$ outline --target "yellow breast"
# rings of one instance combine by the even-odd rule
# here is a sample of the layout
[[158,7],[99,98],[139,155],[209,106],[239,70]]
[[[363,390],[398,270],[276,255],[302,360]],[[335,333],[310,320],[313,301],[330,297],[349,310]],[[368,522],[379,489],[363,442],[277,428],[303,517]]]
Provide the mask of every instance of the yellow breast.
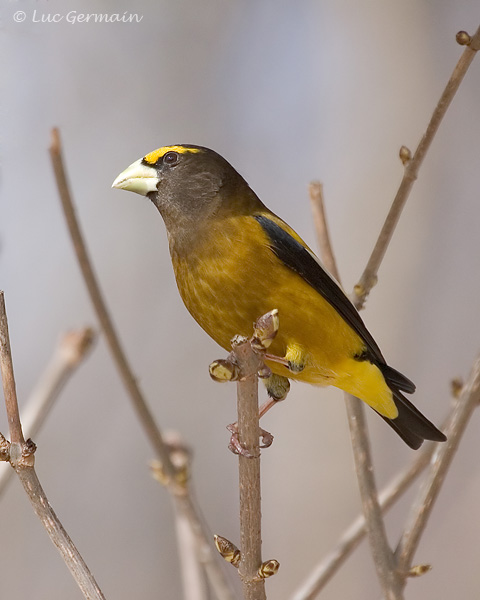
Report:
[[340,364],[362,350],[363,344],[357,334],[350,328],[329,303],[297,274],[283,264],[270,250],[268,240],[261,227],[253,217],[242,216],[225,219],[212,223],[207,238],[199,241],[190,254],[179,256],[172,250],[172,260],[179,290],[186,307],[203,329],[226,350],[230,350],[230,341],[235,334],[251,336],[253,321],[275,307],[279,310],[280,328],[277,336],[269,350],[272,354],[303,362],[306,368],[294,375],[281,365],[269,364],[274,372],[311,383],[324,384],[334,383]]

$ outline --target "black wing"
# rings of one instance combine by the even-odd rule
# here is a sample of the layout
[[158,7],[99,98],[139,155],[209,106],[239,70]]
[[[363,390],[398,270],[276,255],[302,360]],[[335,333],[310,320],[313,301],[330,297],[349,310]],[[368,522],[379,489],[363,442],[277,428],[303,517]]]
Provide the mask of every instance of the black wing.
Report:
[[378,346],[366,327],[356,309],[336,282],[321,265],[316,257],[276,223],[264,215],[255,215],[255,218],[269,238],[272,251],[286,266],[297,273],[328,302],[332,305],[335,309],[364,342],[368,353],[364,358],[373,362],[385,365],[385,360]]
[[255,218],[261,226],[269,239],[272,252],[289,268],[299,275],[328,302],[335,308],[342,317],[359,336],[365,344],[367,350],[357,359],[370,361],[378,366],[391,390],[399,413],[397,419],[390,419],[383,417],[388,424],[393,427],[409,446],[416,449],[420,446],[424,439],[439,441],[445,441],[446,437],[401,394],[399,390],[411,393],[415,392],[415,385],[402,374],[386,364],[385,360],[377,344],[366,328],[358,312],[336,282],[325,270],[313,254],[276,223],[264,215],[256,215]]

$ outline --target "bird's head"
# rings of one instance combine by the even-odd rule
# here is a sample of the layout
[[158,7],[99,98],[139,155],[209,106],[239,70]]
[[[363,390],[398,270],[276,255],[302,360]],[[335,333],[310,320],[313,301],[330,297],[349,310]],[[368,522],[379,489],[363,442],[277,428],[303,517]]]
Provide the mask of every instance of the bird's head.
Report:
[[129,166],[113,182],[112,187],[135,192],[148,197],[155,205],[163,216],[169,234],[176,234],[176,231],[199,226],[221,210],[239,210],[237,205],[253,194],[245,181],[226,160],[212,150],[196,145],[175,145],[160,148],[146,155]]

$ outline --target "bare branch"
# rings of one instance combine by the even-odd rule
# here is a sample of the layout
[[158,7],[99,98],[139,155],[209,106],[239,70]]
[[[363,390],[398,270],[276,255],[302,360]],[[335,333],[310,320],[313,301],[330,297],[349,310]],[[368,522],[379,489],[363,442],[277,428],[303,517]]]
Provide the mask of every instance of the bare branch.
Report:
[[0,366],[3,384],[5,402],[10,432],[10,438],[12,443],[24,444],[24,440],[19,414],[11,351],[9,337],[8,324],[5,305],[4,292],[0,290]]
[[[193,530],[180,501],[180,494],[171,494],[175,511],[175,522],[177,537],[177,544],[181,570],[184,598],[195,600],[207,600],[209,593],[205,575],[203,555],[199,552],[199,544]],[[167,431],[164,436],[171,458],[176,470],[177,490],[183,489],[183,496],[187,497],[192,495],[190,488],[192,454],[191,450],[183,441],[179,433],[172,431]],[[163,466],[158,460],[153,460],[150,465],[152,470],[153,477],[163,485],[168,487],[170,482],[164,471]]]
[[443,483],[471,415],[480,402],[480,355],[476,360],[469,377],[453,410],[451,420],[445,431],[448,440],[437,447],[431,464],[417,498],[412,507],[405,530],[396,551],[396,556],[398,563],[398,571],[403,572],[408,571],[415,552]]
[[230,582],[225,576],[217,561],[217,556],[213,552],[212,546],[208,540],[214,538],[208,531],[200,515],[199,509],[193,501],[192,493],[187,495],[174,495],[173,497],[177,507],[181,510],[188,520],[196,541],[199,560],[204,568],[212,588],[218,600],[235,600],[236,596],[233,590]]
[[[366,532],[364,515],[359,515],[344,532],[335,548],[315,567],[307,579],[293,596],[293,600],[311,600],[316,597],[359,544],[365,536]],[[436,447],[435,443],[426,443],[415,456],[415,460],[388,483],[379,494],[379,502],[382,513],[388,511],[410,486],[429,463]]]
[[63,162],[59,131],[55,127],[52,131],[52,140],[50,152],[58,189],[67,223],[79,264],[92,302],[117,368],[127,390],[140,422],[169,480],[168,488],[189,521],[198,544],[205,568],[217,596],[220,600],[231,600],[234,596],[230,586],[218,564],[212,548],[208,541],[208,535],[192,498],[184,495],[182,489],[176,485],[176,472],[160,431],[154,420],[138,385],[120,342],[99,287],[76,216]]
[[393,553],[389,545],[379,503],[373,468],[373,463],[371,455],[364,408],[360,400],[345,393],[348,417],[355,465],[365,520],[365,525],[370,544],[372,555],[385,600],[403,599],[401,582],[397,574]]
[[85,562],[59,520],[49,503],[33,467],[19,467],[15,469],[38,517],[41,521],[53,543],[59,551],[64,561],[87,600],[104,600],[104,596]]
[[[178,495],[173,495],[174,502],[178,552],[180,560],[184,598],[195,600],[207,600],[209,596],[207,581],[202,558],[199,552],[199,545],[190,523],[178,499]],[[185,496],[193,496],[190,487],[192,455],[191,449],[187,447],[178,433],[166,431],[165,440],[168,446],[170,455],[177,472],[177,481],[183,487]],[[157,468],[161,468],[160,463]]]
[[[26,408],[22,412],[22,420],[26,438],[34,438],[42,426],[55,401],[69,378],[86,356],[93,343],[93,331],[87,328],[82,330],[68,332],[62,338],[58,344],[50,361],[27,402]],[[13,475],[13,469],[3,469],[0,474],[0,496],[2,495]]]
[[182,582],[184,593],[184,598],[191,600],[208,600],[208,588],[204,569],[198,555],[198,546],[189,521],[182,510],[179,510],[178,504],[174,502],[175,514],[175,522],[177,538],[178,551],[182,576]]
[[480,46],[480,27],[462,54],[437,104],[425,133],[422,138],[411,160],[405,160],[405,169],[403,178],[394,200],[365,269],[359,281],[354,290],[353,302],[358,309],[362,308],[369,293],[376,282],[378,271],[399,219],[414,183],[418,176],[418,172],[442,120]]
[[[345,401],[351,437],[353,454],[364,516],[372,554],[379,579],[385,598],[389,600],[401,599],[402,595],[400,581],[396,573],[393,553],[388,542],[378,499],[364,409],[361,400],[345,393]],[[325,213],[323,206],[323,194],[315,194],[315,205],[323,207],[317,213],[316,223],[322,261],[330,265],[332,273],[340,284],[340,279],[329,237]]]
[[24,442],[18,410],[14,380],[14,376],[3,291],[0,294],[0,359],[2,366],[2,377],[6,407],[11,428],[12,440],[9,446],[9,460],[20,479],[36,513],[46,530],[52,542],[56,546],[82,592],[87,600],[104,600],[104,597],[89,569],[51,507],[34,470],[34,460],[35,444],[30,440]]
[[[466,34],[456,37],[460,44],[468,44],[457,65],[437,105],[425,133],[412,159],[407,148],[401,147],[400,156],[405,166],[404,176],[368,263],[359,282],[355,287],[352,299],[357,309],[361,309],[371,289],[376,282],[378,270],[420,167],[443,117],[476,53],[480,47],[480,27],[472,39]],[[386,598],[393,592],[393,597],[401,597],[401,581],[395,572],[395,560],[388,545],[375,489],[368,439],[366,434],[363,409],[358,400],[352,397],[347,397],[347,408],[355,460],[365,518],[377,570]],[[322,188],[313,183],[310,194],[314,206],[320,205],[321,209],[316,211],[315,217],[323,262],[329,264],[332,273],[336,272],[333,253],[330,243],[323,205]],[[418,533],[417,543],[422,532],[416,527],[411,530]],[[449,444],[438,451],[446,452]],[[406,565],[410,560],[404,560],[401,565]],[[420,513],[423,505],[419,503]],[[406,567],[399,570],[406,571]],[[402,552],[399,546],[398,552]]]
[[260,482],[259,416],[258,409],[258,380],[257,373],[262,364],[258,356],[253,350],[249,341],[245,341],[235,345],[233,351],[242,377],[237,383],[238,439],[243,448],[247,451],[249,456],[239,455],[240,520],[241,556],[239,568],[239,573],[242,580],[245,600],[266,600],[264,579],[258,577],[258,570],[262,564],[261,549],[261,505]]
[[339,275],[330,238],[324,203],[323,186],[321,182],[317,181],[311,181],[309,188],[310,201],[314,220],[315,229],[321,257],[324,264],[329,273],[334,276],[337,281],[339,281]]
[[52,131],[52,140],[50,148],[50,153],[62,206],[80,267],[93,305],[121,378],[129,394],[138,417],[158,457],[164,466],[166,472],[173,482],[175,476],[175,471],[166,448],[160,431],[154,421],[152,414],[145,401],[140,390],[135,377],[130,367],[108,311],[89,257],[80,227],[77,220],[63,162],[59,131],[55,127]]

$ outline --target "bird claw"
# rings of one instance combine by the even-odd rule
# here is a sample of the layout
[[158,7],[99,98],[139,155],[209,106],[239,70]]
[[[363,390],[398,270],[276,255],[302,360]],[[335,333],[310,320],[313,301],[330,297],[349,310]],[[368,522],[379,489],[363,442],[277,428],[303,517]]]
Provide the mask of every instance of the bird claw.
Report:
[[[235,454],[243,456],[246,458],[255,458],[255,455],[241,445],[238,435],[238,423],[234,423],[227,426],[227,430],[231,432],[230,442],[228,446],[229,450]],[[258,446],[261,448],[266,448],[272,445],[274,437],[271,433],[259,427],[260,436],[262,443]]]
[[260,448],[267,448],[271,446],[273,442],[274,438],[274,436],[269,432],[261,428],[260,429],[260,436],[262,440],[262,444],[260,444]]

